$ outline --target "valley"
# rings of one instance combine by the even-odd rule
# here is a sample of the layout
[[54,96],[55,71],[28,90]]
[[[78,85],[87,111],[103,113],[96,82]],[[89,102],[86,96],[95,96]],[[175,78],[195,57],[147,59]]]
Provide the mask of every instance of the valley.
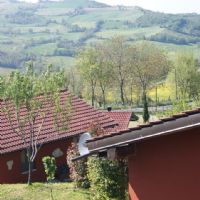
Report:
[[200,51],[200,15],[194,14],[167,14],[154,12],[137,7],[131,7],[117,6],[113,7],[93,1],[85,0],[79,0],[73,1],[67,0],[55,2],[47,1],[42,1],[37,4],[31,4],[14,0],[0,0],[0,7],[1,11],[0,18],[0,71],[3,75],[7,71],[18,68],[23,68],[28,61],[34,61],[36,68],[40,69],[46,65],[52,64],[56,67],[68,68],[75,65],[75,57],[81,49],[106,40],[117,35],[122,35],[127,38],[129,43],[139,42],[144,40],[148,40],[164,48],[168,54],[173,56],[176,51],[191,51],[198,59]]

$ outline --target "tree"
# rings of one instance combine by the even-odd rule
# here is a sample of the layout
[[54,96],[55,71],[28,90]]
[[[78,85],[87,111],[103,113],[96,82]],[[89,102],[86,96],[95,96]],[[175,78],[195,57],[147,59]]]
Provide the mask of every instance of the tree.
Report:
[[149,117],[148,110],[147,91],[152,85],[166,77],[169,67],[168,62],[166,56],[163,51],[154,45],[148,42],[143,42],[143,43],[135,45],[129,47],[129,52],[128,50],[129,56],[130,72],[134,79],[135,79],[135,83],[141,88],[143,100],[144,110],[146,113],[144,119],[145,122],[148,121],[148,115]]
[[92,106],[94,106],[95,98],[95,91],[97,83],[97,53],[95,49],[91,47],[85,50],[80,53],[77,59],[77,62],[78,68],[83,77],[86,82],[87,83],[88,83],[91,90],[91,96]]
[[7,119],[11,128],[16,135],[21,138],[22,143],[26,149],[29,168],[28,172],[28,184],[31,185],[31,179],[33,164],[38,152],[42,146],[42,144],[49,138],[44,138],[42,143],[37,139],[41,136],[42,128],[48,115],[52,115],[54,120],[55,128],[58,131],[62,131],[66,130],[69,121],[70,105],[70,100],[66,100],[65,105],[60,105],[60,90],[64,83],[64,75],[63,71],[56,72],[52,72],[50,66],[47,70],[40,74],[36,74],[33,69],[33,65],[31,63],[23,73],[18,71],[10,73],[10,76],[2,78],[0,84],[0,93],[2,101],[1,108],[1,112],[3,112]]
[[148,122],[150,117],[148,109],[148,104],[146,94],[144,94],[143,97],[143,120],[145,123]]
[[81,98],[82,96],[82,91],[84,87],[83,80],[81,79],[83,79],[81,75],[80,74],[79,70],[75,67],[74,67],[72,68],[71,68],[65,71],[66,86],[69,91],[78,96]]
[[122,101],[122,105],[125,105],[125,85],[127,78],[127,77],[129,74],[129,66],[127,60],[128,60],[127,56],[128,54],[128,50],[125,38],[121,36],[115,36],[117,37],[113,37],[110,41],[105,44],[106,46],[106,53],[108,57],[108,62],[111,66],[113,70],[113,73],[117,82],[118,86],[119,84],[121,103]]
[[114,77],[113,74],[113,69],[109,62],[109,58],[107,54],[106,55],[106,51],[104,43],[103,43],[96,46],[97,55],[97,79],[99,86],[100,87],[103,101],[104,109],[106,105],[106,93],[108,89],[111,85],[113,82]]
[[193,98],[197,97],[200,90],[200,74],[198,70],[198,62],[191,53],[180,53],[176,54],[172,69],[169,75],[169,79],[172,84],[172,88],[176,88],[175,94],[176,92],[176,99],[178,96],[182,99]]

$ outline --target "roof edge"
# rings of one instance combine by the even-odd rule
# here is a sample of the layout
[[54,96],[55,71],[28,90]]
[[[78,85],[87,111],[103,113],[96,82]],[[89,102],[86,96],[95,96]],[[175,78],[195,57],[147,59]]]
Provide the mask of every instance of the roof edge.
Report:
[[93,139],[87,141],[87,145],[90,151],[92,152],[102,150],[116,146],[124,144],[128,144],[143,140],[171,134],[197,127],[200,127],[200,113],[198,112],[197,114],[193,114],[186,117],[178,118],[168,121],[168,120],[164,122],[162,120],[160,123],[156,124],[147,124],[147,126],[146,126],[130,129],[128,131],[124,131],[119,133],[109,135],[104,137]]

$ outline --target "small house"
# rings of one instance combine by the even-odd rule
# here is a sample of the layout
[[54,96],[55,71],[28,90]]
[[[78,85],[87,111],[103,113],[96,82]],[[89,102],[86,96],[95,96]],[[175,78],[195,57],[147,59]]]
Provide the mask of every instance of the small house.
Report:
[[98,137],[95,137],[87,142],[87,145],[91,154],[107,154],[108,159],[127,159],[128,165],[128,183],[129,199],[134,200],[186,200],[190,199],[195,200],[199,199],[200,193],[199,189],[200,181],[200,109],[196,109],[179,114],[153,122],[129,129],[128,131],[122,131]]
[[[61,104],[64,105],[64,101],[70,96],[72,103],[71,107],[72,113],[69,122],[68,129],[64,131],[56,131],[54,124],[54,120],[51,113],[48,114],[44,123],[43,124],[40,134],[37,140],[37,145],[42,144],[41,148],[38,153],[34,162],[32,177],[32,181],[45,181],[46,179],[42,162],[42,158],[46,156],[51,156],[55,157],[57,167],[56,178],[60,180],[66,180],[68,173],[68,169],[66,161],[66,153],[69,146],[71,145],[72,141],[77,142],[79,138],[80,134],[87,132],[89,127],[91,123],[96,122],[108,133],[118,129],[122,125],[108,115],[107,116],[107,112],[102,112],[95,109],[82,100],[72,95],[66,91],[60,91],[61,99]],[[28,163],[26,153],[26,147],[21,138],[13,130],[11,126],[5,113],[1,111],[0,116],[0,183],[13,183],[26,182],[28,174]],[[0,109],[2,110],[4,105],[2,101],[0,101]],[[47,107],[50,107],[51,105],[47,103]],[[123,125],[122,129],[125,129],[124,124]],[[129,112],[128,116],[131,114]],[[117,116],[117,113],[114,114]]]

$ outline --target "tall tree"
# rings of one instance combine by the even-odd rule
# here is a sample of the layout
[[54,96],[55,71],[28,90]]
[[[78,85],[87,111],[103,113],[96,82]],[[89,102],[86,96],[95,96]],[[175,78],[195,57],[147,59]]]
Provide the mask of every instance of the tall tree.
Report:
[[97,55],[97,79],[99,87],[100,87],[103,101],[104,109],[106,105],[106,93],[109,88],[112,85],[114,77],[113,74],[113,70],[112,66],[111,66],[109,61],[109,57],[106,53],[106,47],[104,43],[100,44],[99,43],[96,47]]
[[117,37],[113,37],[110,41],[105,44],[107,47],[106,49],[106,53],[108,57],[108,62],[111,66],[113,70],[113,75],[114,75],[117,82],[118,87],[119,86],[121,102],[122,102],[122,105],[125,105],[125,86],[127,78],[129,74],[129,66],[127,60],[128,50],[125,38],[121,36],[115,36]]
[[[167,74],[169,67],[167,59],[165,53],[160,49],[154,45],[148,42],[145,42],[135,45],[129,47],[129,52],[128,50],[129,56],[130,72],[134,79],[135,79],[135,83],[141,88],[143,98],[144,110],[148,114],[144,114],[144,116],[149,116],[148,112],[148,108],[147,93],[149,88],[158,81],[162,80]],[[145,117],[144,119],[145,123],[149,119]]]
[[8,121],[10,126],[15,134],[21,139],[22,143],[26,149],[28,162],[29,166],[28,175],[28,184],[31,185],[31,179],[33,164],[38,152],[42,145],[48,138],[44,138],[42,142],[37,139],[41,137],[42,128],[48,115],[52,115],[54,119],[55,127],[56,131],[66,130],[69,120],[70,105],[70,101],[66,100],[65,105],[61,105],[60,100],[60,91],[64,84],[64,75],[63,71],[57,72],[52,72],[50,66],[47,70],[40,74],[36,74],[33,69],[33,65],[31,63],[23,73],[17,71],[10,74],[10,76],[2,78],[0,84],[0,93],[2,101],[1,106],[1,111],[6,117]]
[[78,96],[78,97],[82,97],[82,91],[84,87],[83,82],[83,78],[80,74],[79,70],[74,65],[74,67],[67,70],[65,72],[66,85],[69,91]]
[[169,75],[170,82],[173,83],[173,88],[176,88],[176,96],[179,96],[181,99],[194,98],[198,96],[200,89],[200,74],[198,66],[198,62],[196,58],[195,60],[193,53],[182,53],[184,52],[176,54],[173,66]]
[[91,47],[81,52],[77,58],[77,66],[84,79],[89,86],[91,90],[91,96],[92,106],[94,106],[95,100],[95,91],[97,84],[97,67],[98,69],[97,62],[97,53],[95,49]]

